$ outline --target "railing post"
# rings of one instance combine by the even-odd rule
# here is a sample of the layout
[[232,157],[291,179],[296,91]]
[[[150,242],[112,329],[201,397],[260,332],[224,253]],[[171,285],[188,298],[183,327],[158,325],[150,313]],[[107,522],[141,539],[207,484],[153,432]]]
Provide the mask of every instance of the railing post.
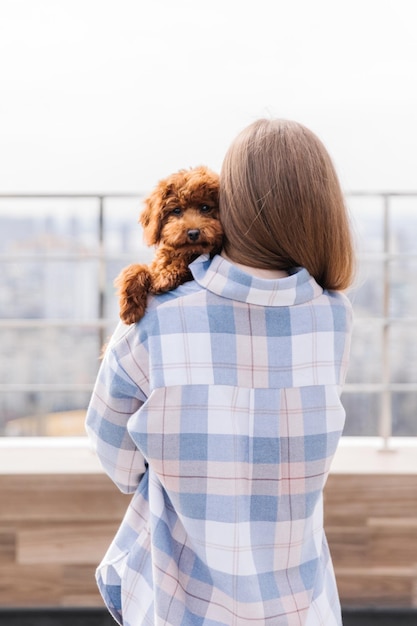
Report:
[[[98,317],[101,322],[105,319],[105,307],[106,285],[106,265],[105,254],[104,231],[104,196],[98,196],[99,203],[98,210],[98,231],[99,253],[98,284],[99,289],[98,296]],[[105,342],[105,329],[101,324],[99,330],[99,349],[101,349]]]
[[383,450],[388,450],[390,446],[390,441],[392,434],[392,400],[390,386],[390,378],[391,374],[389,349],[390,329],[390,255],[391,250],[390,241],[390,199],[388,194],[383,194],[383,242],[384,246],[383,279],[383,317],[384,319],[382,331],[382,370],[381,374],[383,389],[381,396],[381,410],[379,424],[379,433],[383,441]]

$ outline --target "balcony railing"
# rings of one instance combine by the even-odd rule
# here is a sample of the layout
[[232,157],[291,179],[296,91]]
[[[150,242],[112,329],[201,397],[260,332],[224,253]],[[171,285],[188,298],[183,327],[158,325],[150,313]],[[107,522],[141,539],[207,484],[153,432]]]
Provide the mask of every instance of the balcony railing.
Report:
[[[368,418],[375,423],[366,434],[380,435],[384,449],[389,447],[396,416],[392,401],[402,394],[407,397],[409,406],[417,408],[417,272],[413,266],[417,261],[417,193],[371,192],[353,192],[345,194],[356,230],[362,231],[358,238],[359,278],[351,296],[355,312],[355,327],[351,369],[345,389],[345,403],[347,407],[347,425],[353,421],[363,398],[374,399],[370,413],[378,413]],[[10,246],[10,233],[0,248],[0,267],[15,291],[14,301],[27,293],[24,286],[19,292],[19,281],[24,272],[15,268],[39,264],[56,265],[70,263],[94,264],[94,276],[85,292],[94,299],[94,314],[84,312],[80,318],[73,310],[70,315],[39,312],[27,314],[22,306],[15,315],[8,315],[3,307],[0,320],[0,333],[13,333],[16,338],[27,332],[37,335],[40,343],[54,341],[57,335],[43,339],[42,332],[73,332],[78,346],[77,332],[84,333],[93,346],[90,333],[96,334],[95,348],[83,353],[83,359],[90,359],[96,371],[98,365],[97,354],[117,322],[117,304],[112,288],[113,279],[122,266],[132,262],[148,261],[153,252],[141,245],[140,227],[134,227],[140,210],[141,194],[0,194],[0,220],[8,220],[9,226],[19,212],[28,220],[59,219],[62,206],[69,219],[76,207],[81,220],[89,219],[90,240],[82,249],[68,245],[60,250],[58,237],[53,246],[44,245],[29,235]],[[9,404],[1,402],[1,397],[29,394],[80,393],[86,397],[91,393],[94,377],[92,372],[86,380],[72,379],[48,380],[39,373],[22,381],[20,366],[9,372],[6,355],[2,354],[0,364],[7,375],[0,378],[0,425]],[[400,434],[417,435],[409,414]],[[63,295],[57,278],[58,283],[53,296],[59,299]],[[355,345],[355,336],[364,338],[366,346]],[[395,353],[395,331],[401,338],[397,347],[401,354]],[[112,225],[117,222],[118,242],[114,243],[115,232]],[[363,363],[368,359],[371,366],[369,373]],[[407,301],[405,310],[399,310],[403,301]],[[79,409],[85,408],[85,402],[80,400]],[[405,366],[397,373],[398,363]],[[405,367],[406,379],[400,380]],[[1,289],[7,295],[7,284]],[[5,269],[13,267],[10,275]],[[131,242],[126,246],[123,237]],[[68,345],[73,341],[69,334]]]

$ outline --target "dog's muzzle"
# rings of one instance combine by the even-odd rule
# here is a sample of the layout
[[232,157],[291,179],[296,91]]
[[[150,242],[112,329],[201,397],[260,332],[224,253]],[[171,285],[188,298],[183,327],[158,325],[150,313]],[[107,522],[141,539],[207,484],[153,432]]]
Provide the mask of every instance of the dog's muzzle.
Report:
[[198,229],[189,229],[187,232],[188,239],[193,242],[196,242],[199,238],[200,234],[200,230]]

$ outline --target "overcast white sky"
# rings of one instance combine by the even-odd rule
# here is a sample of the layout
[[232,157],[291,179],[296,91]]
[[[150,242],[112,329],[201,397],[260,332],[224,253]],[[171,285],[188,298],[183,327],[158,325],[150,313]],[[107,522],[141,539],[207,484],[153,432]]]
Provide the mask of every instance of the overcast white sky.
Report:
[[288,117],[306,124],[322,138],[334,158],[344,189],[417,190],[416,150],[417,146],[417,4],[415,0],[166,0],[0,0],[0,191],[147,191],[158,179],[177,169],[204,163],[219,170],[227,146],[240,129],[261,116]]

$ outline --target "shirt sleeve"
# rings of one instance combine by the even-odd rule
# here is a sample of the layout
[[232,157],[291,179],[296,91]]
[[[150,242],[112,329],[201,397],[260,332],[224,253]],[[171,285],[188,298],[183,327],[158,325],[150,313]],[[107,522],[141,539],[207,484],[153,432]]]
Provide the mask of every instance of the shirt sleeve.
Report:
[[99,371],[86,416],[86,428],[88,436],[104,470],[123,493],[131,493],[135,491],[147,467],[144,457],[136,447],[127,429],[128,420],[142,405],[146,398],[137,384],[130,378],[121,365],[112,347],[108,346]]

